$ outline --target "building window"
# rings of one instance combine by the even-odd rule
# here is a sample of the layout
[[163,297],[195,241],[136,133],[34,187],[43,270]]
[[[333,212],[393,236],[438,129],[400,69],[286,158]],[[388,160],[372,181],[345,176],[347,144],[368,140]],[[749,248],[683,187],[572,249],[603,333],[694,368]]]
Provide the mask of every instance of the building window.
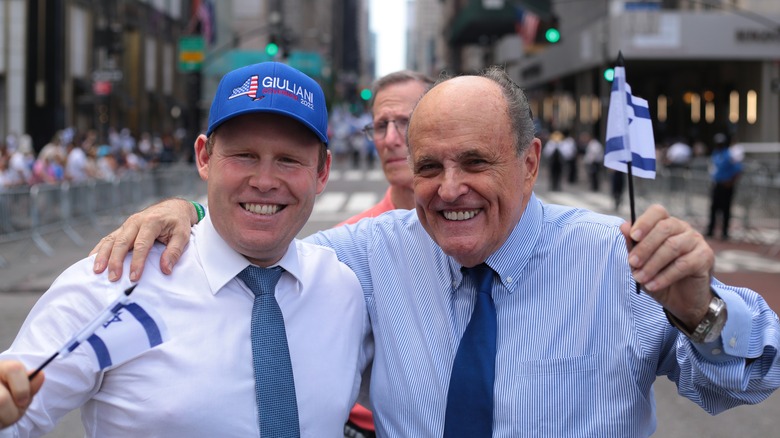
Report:
[[600,97],[594,95],[591,101],[591,109],[593,117],[593,122],[594,122],[598,121],[601,117],[601,101]]
[[579,119],[580,123],[585,124],[591,123],[592,117],[591,118],[590,96],[586,95],[581,95],[579,101]]
[[581,124],[589,124],[594,123],[600,119],[600,102],[598,97],[594,95],[584,95],[580,97],[579,108],[579,119]]
[[695,123],[699,123],[701,119],[701,99],[698,93],[688,92],[685,96],[685,101],[690,104],[690,114],[691,122]]
[[746,112],[746,121],[750,124],[755,124],[757,120],[757,92],[754,90],[749,90],[746,97],[746,106],[747,104]]
[[667,104],[668,106],[667,97],[664,95],[659,95],[657,99],[657,120],[660,122],[665,122],[667,119],[668,109]]
[[709,124],[713,123],[715,119],[715,115],[714,92],[710,90],[706,90],[703,94],[704,102],[705,100],[704,109],[705,113],[704,114],[705,121]]
[[564,94],[558,97],[558,113],[562,128],[569,129],[575,122],[577,106],[576,100],[570,94]]
[[553,119],[553,101],[552,97],[545,97],[543,101],[543,115],[544,119],[547,123],[551,123]]
[[736,91],[731,91],[729,97],[729,121],[732,123],[737,123],[739,120],[739,93]]

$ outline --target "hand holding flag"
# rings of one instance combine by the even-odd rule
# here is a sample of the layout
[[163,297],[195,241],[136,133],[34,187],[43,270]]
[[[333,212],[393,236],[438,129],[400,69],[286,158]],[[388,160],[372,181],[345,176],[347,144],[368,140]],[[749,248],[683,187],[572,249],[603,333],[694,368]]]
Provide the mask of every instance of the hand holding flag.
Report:
[[[606,167],[628,174],[628,179],[631,223],[636,223],[635,202],[633,184],[633,173],[640,177],[654,179],[656,166],[654,138],[648,103],[647,101],[632,94],[630,86],[627,82],[622,53],[619,52],[618,61],[612,86],[607,124],[606,143],[604,162]],[[636,281],[636,292],[640,293],[640,284]],[[632,244],[637,244],[632,239]]]
[[152,317],[145,309],[138,304],[130,301],[129,296],[137,285],[133,285],[127,289],[81,330],[71,338],[55,353],[33,372],[29,376],[30,381],[45,367],[58,356],[62,358],[66,357],[86,340],[93,349],[99,370],[133,357],[146,350],[162,343],[165,330],[161,319]]

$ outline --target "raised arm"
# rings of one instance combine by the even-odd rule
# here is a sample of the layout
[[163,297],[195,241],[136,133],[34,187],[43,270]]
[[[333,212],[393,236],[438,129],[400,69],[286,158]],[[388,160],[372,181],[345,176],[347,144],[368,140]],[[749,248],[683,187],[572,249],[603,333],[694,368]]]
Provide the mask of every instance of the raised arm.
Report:
[[28,381],[28,375],[23,364],[17,361],[0,361],[0,429],[7,427],[16,422],[23,416],[31,402],[33,397],[42,386],[44,379],[43,374],[39,373],[32,381]]
[[138,281],[142,274],[145,261],[156,239],[167,245],[160,259],[160,266],[163,273],[170,274],[174,265],[179,259],[189,239],[191,226],[198,222],[198,214],[193,204],[185,199],[172,198],[160,202],[130,216],[121,226],[99,241],[89,254],[96,254],[93,269],[95,273],[101,273],[108,267],[110,281],[116,281],[122,276],[124,258],[129,251],[133,250],[129,277],[131,281]]

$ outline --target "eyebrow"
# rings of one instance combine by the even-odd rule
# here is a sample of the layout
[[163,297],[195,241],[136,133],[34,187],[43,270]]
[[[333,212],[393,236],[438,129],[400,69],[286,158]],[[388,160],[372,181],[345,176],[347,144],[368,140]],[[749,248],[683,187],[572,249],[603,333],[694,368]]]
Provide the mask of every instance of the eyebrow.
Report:
[[[480,158],[484,159],[489,160],[490,158],[484,154],[474,149],[469,149],[458,154],[455,158],[456,161],[461,161],[474,158]],[[430,155],[423,155],[418,158],[413,160],[414,163],[417,163],[427,161],[440,162],[441,160]]]

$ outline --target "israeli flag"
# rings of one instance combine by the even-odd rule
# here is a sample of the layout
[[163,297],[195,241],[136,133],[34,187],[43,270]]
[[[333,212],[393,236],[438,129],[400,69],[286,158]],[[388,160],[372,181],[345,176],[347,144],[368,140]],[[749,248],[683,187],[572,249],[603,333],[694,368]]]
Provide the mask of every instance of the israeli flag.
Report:
[[94,356],[100,370],[125,362],[158,345],[162,344],[167,337],[167,333],[162,319],[135,302],[129,302],[110,319],[103,324],[86,340],[92,348]]
[[625,67],[615,67],[615,74],[612,86],[607,124],[606,143],[604,161],[605,166],[624,173],[628,172],[627,162],[632,164],[632,174],[644,178],[654,179],[656,170],[655,145],[648,102],[641,98],[632,95],[630,86],[625,80]]
[[93,357],[98,370],[102,370],[109,367],[123,363],[162,343],[168,338],[167,330],[162,318],[140,304],[129,300],[129,295],[134,286],[126,291],[106,308],[63,346],[57,354],[61,357],[66,357],[80,345],[84,342],[88,343],[92,348]]

